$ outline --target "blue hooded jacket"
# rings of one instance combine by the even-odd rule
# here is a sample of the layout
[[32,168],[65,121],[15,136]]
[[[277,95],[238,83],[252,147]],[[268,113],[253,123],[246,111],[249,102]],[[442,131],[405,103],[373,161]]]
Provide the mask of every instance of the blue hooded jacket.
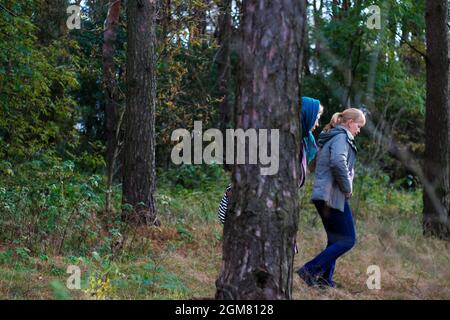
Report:
[[317,145],[314,137],[311,130],[315,123],[320,109],[320,101],[309,97],[302,97],[301,123],[302,125],[302,137],[307,159],[307,162],[309,162],[315,157],[317,150]]

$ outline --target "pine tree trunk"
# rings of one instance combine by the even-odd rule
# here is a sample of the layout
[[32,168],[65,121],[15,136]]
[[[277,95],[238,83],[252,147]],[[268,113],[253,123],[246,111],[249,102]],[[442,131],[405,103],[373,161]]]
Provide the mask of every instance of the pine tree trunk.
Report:
[[260,175],[260,165],[235,165],[233,172],[233,189],[230,210],[224,227],[223,260],[220,275],[216,283],[217,288],[216,299],[290,299],[292,295],[292,284],[294,245],[297,229],[299,213],[297,182],[299,171],[300,131],[300,88],[299,73],[301,69],[301,50],[304,31],[306,1],[292,0],[266,1],[262,0],[245,0],[243,4],[242,38],[240,53],[240,80],[236,119],[237,127],[246,130],[250,128],[279,129],[280,138],[279,147],[279,172],[274,175]]
[[448,5],[447,0],[426,0],[426,27],[427,49],[426,76],[426,109],[425,132],[426,136],[425,165],[424,171],[432,192],[424,192],[423,196],[424,206],[424,235],[450,239],[450,220],[449,216],[450,200],[450,183],[449,179],[450,165],[450,141],[449,137],[450,125],[450,110],[448,98],[448,74],[449,70],[448,51],[448,30],[447,23]]
[[117,27],[119,22],[121,2],[120,0],[110,0],[109,4],[109,8],[105,22],[103,52],[103,73],[105,96],[105,126],[107,145],[106,157],[107,167],[107,189],[105,205],[107,213],[112,210],[112,186],[114,167],[115,161],[117,157],[117,141],[116,137],[118,122],[118,86],[115,74],[114,56],[115,52],[115,43],[117,36]]
[[[155,46],[156,36],[155,32],[156,6],[156,0],[137,0],[127,2],[127,68],[126,74],[127,87],[125,121],[123,180],[123,197],[122,202],[127,205],[123,212],[123,218],[134,223],[153,225],[156,221],[156,209],[153,195],[155,191],[155,105],[156,101],[155,56]],[[129,204],[134,209],[129,211]]]

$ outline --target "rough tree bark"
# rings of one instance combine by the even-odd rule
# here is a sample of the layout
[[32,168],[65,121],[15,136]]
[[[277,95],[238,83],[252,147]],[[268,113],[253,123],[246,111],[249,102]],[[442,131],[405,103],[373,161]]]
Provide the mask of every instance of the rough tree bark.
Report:
[[236,120],[237,127],[246,130],[250,128],[279,129],[280,136],[279,149],[279,170],[276,175],[260,175],[260,165],[235,165],[233,172],[233,190],[230,208],[224,228],[223,257],[220,275],[216,283],[216,299],[290,299],[292,295],[292,285],[294,242],[297,230],[299,211],[297,181],[299,172],[300,128],[299,122],[301,51],[305,20],[306,1],[291,0],[267,1],[263,0],[248,0],[243,2],[242,41],[240,48],[240,79]]
[[116,137],[118,122],[118,86],[115,74],[114,56],[115,52],[115,43],[117,36],[117,28],[120,16],[121,0],[110,0],[108,13],[104,25],[104,40],[102,52],[103,60],[103,76],[105,96],[105,128],[107,144],[106,156],[107,168],[107,178],[106,211],[109,212],[112,210],[112,203],[111,199],[112,193],[112,184],[115,160],[117,157],[117,141]]
[[449,121],[450,111],[448,96],[448,74],[449,70],[448,51],[448,28],[447,23],[448,5],[447,0],[426,0],[426,34],[427,48],[426,71],[426,113],[425,126],[426,144],[424,161],[425,165],[424,170],[427,180],[431,185],[434,195],[424,191],[423,198],[424,207],[423,212],[423,222],[424,234],[428,236],[436,236],[443,238],[450,239],[450,220],[449,216],[450,198],[450,183],[449,179],[450,165],[450,144],[449,137],[450,125]]
[[157,223],[155,203],[153,195],[155,191],[155,120],[156,86],[155,72],[156,66],[155,48],[156,36],[155,32],[157,4],[157,0],[137,0],[135,1],[127,1],[127,67],[126,75],[127,87],[125,119],[123,179],[123,196],[122,203],[133,206],[133,211],[123,210],[123,219],[137,223],[152,225]]

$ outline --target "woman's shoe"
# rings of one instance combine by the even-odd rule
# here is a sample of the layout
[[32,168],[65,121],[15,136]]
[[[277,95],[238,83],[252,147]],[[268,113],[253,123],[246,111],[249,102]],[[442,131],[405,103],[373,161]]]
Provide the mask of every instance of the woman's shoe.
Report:
[[298,269],[296,273],[297,273],[302,280],[309,286],[311,287],[317,285],[317,283],[315,277],[312,275],[302,267],[303,268]]

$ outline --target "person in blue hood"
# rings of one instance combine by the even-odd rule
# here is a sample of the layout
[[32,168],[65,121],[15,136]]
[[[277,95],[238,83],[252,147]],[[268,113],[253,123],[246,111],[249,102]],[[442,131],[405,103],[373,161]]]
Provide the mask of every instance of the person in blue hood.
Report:
[[309,97],[302,97],[302,110],[301,115],[302,133],[303,145],[308,163],[315,157],[317,150],[317,145],[314,137],[312,132],[317,128],[319,124],[318,122],[323,111],[323,107],[321,106],[320,101]]
[[[319,100],[308,97],[302,97],[301,102],[302,105],[300,118],[302,126],[302,145],[300,155],[301,170],[298,185],[300,189],[303,186],[305,182],[307,170],[307,164],[315,158],[318,146],[312,133],[319,125],[319,121],[323,111],[323,107]],[[224,224],[227,212],[229,200],[232,192],[231,184],[229,184],[219,204],[218,216],[221,223]]]
[[300,157],[301,163],[301,173],[299,185],[300,189],[303,186],[306,178],[307,164],[312,161],[315,157],[317,152],[317,144],[315,140],[314,136],[312,132],[319,126],[319,121],[321,116],[323,112],[323,106],[321,105],[319,100],[308,97],[302,97],[302,109],[301,113],[302,135],[302,144]]
[[319,136],[318,143],[319,148],[315,172],[312,195],[312,200],[322,220],[328,239],[327,246],[321,253],[298,270],[297,274],[310,286],[318,286],[324,288],[336,286],[333,280],[334,271],[337,259],[352,248],[356,242],[355,224],[348,201],[352,197],[353,187],[354,168],[357,150],[354,140],[366,122],[364,114],[359,110],[352,107],[342,112],[335,113],[330,122]]

